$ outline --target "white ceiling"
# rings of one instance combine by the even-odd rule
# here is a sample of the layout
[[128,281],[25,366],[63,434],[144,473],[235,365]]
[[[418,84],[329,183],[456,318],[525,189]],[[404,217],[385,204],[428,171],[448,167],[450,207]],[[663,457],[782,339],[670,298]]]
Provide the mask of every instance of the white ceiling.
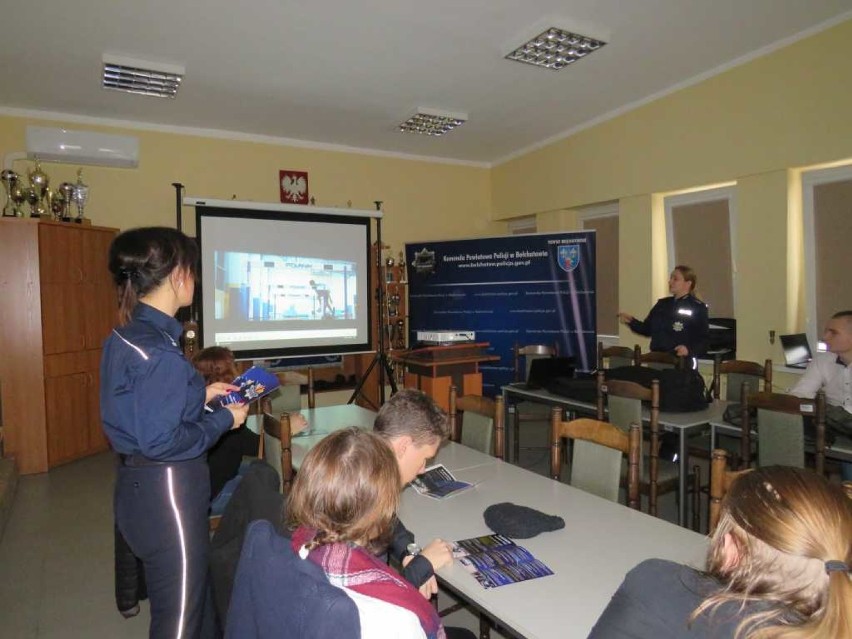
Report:
[[[118,121],[234,132],[315,143],[488,164],[496,162],[677,87],[753,53],[851,17],[851,0],[320,0],[5,0],[0,11],[0,107],[5,113],[35,110]],[[134,96],[99,88],[103,52],[186,66],[185,81],[176,100]],[[606,40],[607,46],[558,73],[506,60],[503,55],[551,25]],[[440,138],[399,133],[396,127],[420,106],[470,114],[468,123]]]

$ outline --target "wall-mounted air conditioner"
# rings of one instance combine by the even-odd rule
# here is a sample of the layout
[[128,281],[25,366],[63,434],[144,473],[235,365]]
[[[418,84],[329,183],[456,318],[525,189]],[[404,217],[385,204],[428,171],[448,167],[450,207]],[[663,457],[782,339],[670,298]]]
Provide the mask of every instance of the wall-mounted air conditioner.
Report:
[[33,126],[26,126],[26,142],[27,156],[32,159],[37,157],[40,161],[133,168],[138,166],[139,145],[138,138],[134,137],[93,132]]

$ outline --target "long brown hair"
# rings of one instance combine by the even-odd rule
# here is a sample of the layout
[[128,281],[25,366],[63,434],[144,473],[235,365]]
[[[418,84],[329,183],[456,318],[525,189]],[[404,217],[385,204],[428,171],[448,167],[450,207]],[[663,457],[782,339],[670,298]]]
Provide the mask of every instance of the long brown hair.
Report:
[[119,322],[122,326],[129,321],[133,310],[140,299],[160,286],[177,267],[185,269],[192,277],[196,277],[198,265],[198,248],[194,241],[176,229],[165,227],[145,227],[128,230],[115,237],[109,248],[108,267],[117,288]]
[[229,348],[218,346],[212,346],[201,350],[193,356],[192,363],[204,379],[207,385],[217,382],[231,383],[237,375],[236,363],[233,352]]
[[[852,502],[839,487],[813,472],[796,468],[775,466],[757,469],[738,478],[723,501],[721,518],[712,538],[708,559],[708,572],[725,584],[723,590],[704,601],[693,616],[710,611],[725,602],[763,601],[772,605],[769,609],[746,617],[737,629],[737,636],[752,639],[835,639],[852,636],[852,580],[848,571],[852,559]],[[723,548],[726,535],[730,535],[740,556],[732,562]],[[847,571],[827,570],[826,561],[845,562]]]
[[315,529],[317,533],[307,549],[334,542],[352,542],[365,546],[380,547],[389,543],[399,502],[400,478],[396,459],[390,447],[375,433],[355,428],[335,432],[326,437],[309,452],[297,474],[288,500],[287,511],[289,525],[294,528],[300,525]]

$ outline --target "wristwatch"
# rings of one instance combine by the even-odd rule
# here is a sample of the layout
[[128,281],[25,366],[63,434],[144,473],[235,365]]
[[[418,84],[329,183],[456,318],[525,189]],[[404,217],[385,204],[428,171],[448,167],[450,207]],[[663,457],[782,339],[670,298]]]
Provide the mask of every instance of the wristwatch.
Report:
[[421,547],[417,544],[412,542],[406,546],[406,554],[413,557],[419,555],[422,551]]

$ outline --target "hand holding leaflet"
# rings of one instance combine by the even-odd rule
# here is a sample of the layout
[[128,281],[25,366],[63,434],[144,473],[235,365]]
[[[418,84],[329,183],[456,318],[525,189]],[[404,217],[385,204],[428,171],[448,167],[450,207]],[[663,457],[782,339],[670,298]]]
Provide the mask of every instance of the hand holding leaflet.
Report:
[[474,484],[457,480],[443,464],[437,464],[426,469],[412,481],[412,485],[418,493],[436,499],[443,499],[456,494],[474,486]]
[[225,406],[232,404],[250,403],[264,396],[278,388],[279,382],[276,375],[258,366],[253,366],[235,379],[232,383],[238,390],[233,391],[219,398],[220,405]]

